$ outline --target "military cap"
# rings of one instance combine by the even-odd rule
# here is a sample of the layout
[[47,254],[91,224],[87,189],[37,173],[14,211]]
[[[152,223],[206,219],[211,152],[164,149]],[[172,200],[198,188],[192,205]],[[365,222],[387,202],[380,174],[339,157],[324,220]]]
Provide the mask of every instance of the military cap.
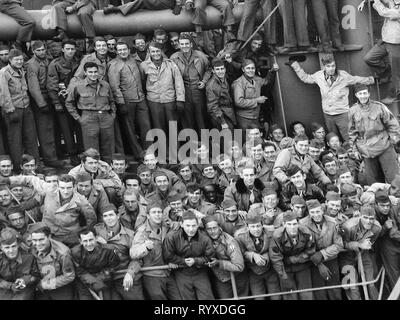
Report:
[[142,164],[138,166],[137,170],[137,174],[139,175],[144,172],[149,172],[151,171],[146,165]]
[[366,216],[375,216],[375,210],[372,206],[367,204],[368,205],[363,205],[360,210],[360,212],[361,216],[365,215]]
[[342,184],[340,189],[342,197],[343,196],[352,196],[357,195],[357,190],[355,186],[351,184],[347,183],[343,184]]
[[81,182],[91,181],[92,180],[92,176],[87,172],[81,172],[77,174],[76,179],[75,178],[76,183]]
[[218,223],[218,222],[217,218],[213,215],[208,215],[202,218],[202,220],[203,226],[206,227],[207,223],[214,221]]
[[326,200],[329,201],[336,201],[341,200],[340,197],[340,196],[337,192],[333,191],[328,191],[326,194]]
[[293,205],[297,204],[306,205],[306,203],[303,197],[302,197],[298,195],[293,195],[291,199],[291,204]]
[[269,188],[264,188],[262,191],[262,197],[268,196],[271,195],[277,195],[277,193],[275,189],[271,187],[267,187]]
[[163,44],[153,41],[151,43],[150,41],[149,47],[153,47],[158,49],[163,50]]
[[310,210],[317,208],[322,206],[321,205],[320,202],[316,199],[311,199],[307,201],[306,200],[306,204],[309,211]]
[[171,191],[168,195],[167,200],[169,203],[172,202],[178,201],[184,199],[185,197],[185,195],[183,193],[177,192],[174,190],[175,191]]
[[169,181],[169,178],[166,172],[161,170],[158,170],[154,172],[153,175],[153,180],[155,181],[156,178],[162,176],[168,177],[167,178]]
[[255,64],[255,62],[253,60],[249,59],[244,59],[241,65],[242,68],[244,68],[249,65],[252,64],[256,65]]
[[160,208],[162,211],[164,207],[163,204],[159,201],[153,201],[155,202],[151,202],[147,204],[147,212],[150,212],[151,209],[156,208]]
[[343,165],[339,167],[338,174],[340,176],[344,174],[350,172],[351,174],[351,170],[348,167],[348,166]]
[[221,207],[224,209],[229,209],[227,208],[236,207],[237,209],[237,203],[234,201],[230,199],[224,199],[222,203],[221,202]]
[[282,150],[285,149],[289,148],[289,147],[293,146],[294,142],[294,140],[290,137],[283,137],[279,145]]
[[50,233],[50,228],[43,222],[36,222],[36,223],[29,225],[29,232],[30,234],[35,233],[43,233],[47,235],[51,234]]
[[288,169],[287,171],[287,175],[289,178],[296,174],[300,171],[302,171],[302,170],[299,166],[295,165],[291,165]]
[[369,90],[367,85],[363,84],[356,84],[354,87],[354,93],[358,93],[357,92],[365,90]]
[[246,223],[249,224],[256,224],[261,222],[262,221],[262,217],[260,213],[255,210],[252,209],[251,211],[250,209],[246,217]]
[[390,202],[389,196],[387,192],[383,190],[377,190],[375,193],[375,201],[378,203],[385,203]]
[[16,242],[20,239],[20,236],[17,231],[9,227],[5,227],[7,228],[2,229],[0,233],[0,242],[1,244],[10,245]]
[[283,222],[286,222],[291,221],[296,219],[296,221],[298,217],[297,216],[293,211],[290,210],[283,213]]
[[117,210],[114,204],[110,203],[108,204],[107,204],[101,207],[100,212],[101,216],[102,215],[107,212],[114,211],[116,214]]
[[195,214],[191,211],[189,210],[187,210],[182,213],[182,221],[186,220],[190,220],[197,219]]

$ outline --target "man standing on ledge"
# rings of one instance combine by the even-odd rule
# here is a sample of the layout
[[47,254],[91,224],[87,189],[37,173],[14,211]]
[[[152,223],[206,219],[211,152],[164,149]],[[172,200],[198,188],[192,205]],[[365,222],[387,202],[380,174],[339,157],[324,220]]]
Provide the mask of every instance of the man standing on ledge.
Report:
[[394,149],[394,144],[398,143],[400,139],[400,127],[398,122],[394,116],[384,104],[370,99],[370,93],[368,87],[364,85],[359,85],[354,89],[358,102],[350,108],[349,117],[349,131],[350,145],[360,153],[364,160],[368,186],[375,182],[386,182],[391,183],[400,169],[397,160],[397,155]]

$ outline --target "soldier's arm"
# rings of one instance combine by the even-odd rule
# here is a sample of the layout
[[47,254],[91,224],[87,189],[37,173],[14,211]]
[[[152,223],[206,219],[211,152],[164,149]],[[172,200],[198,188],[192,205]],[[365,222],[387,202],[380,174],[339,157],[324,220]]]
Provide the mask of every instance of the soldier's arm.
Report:
[[295,71],[295,72],[300,80],[305,83],[309,84],[313,84],[317,83],[316,79],[315,78],[315,74],[307,74],[297,61],[296,61],[291,64],[292,69]]
[[27,63],[27,77],[28,89],[30,94],[39,108],[48,106],[47,105],[47,103],[43,96],[41,91],[38,77],[39,71],[39,67],[30,63]]
[[59,90],[59,76],[56,68],[56,64],[52,62],[49,65],[47,73],[47,80],[46,85],[49,96],[56,109],[57,109],[61,110],[62,108],[61,102],[58,94]]
[[215,258],[215,251],[211,241],[207,236],[206,241],[204,244],[202,244],[204,247],[204,255],[199,257],[193,257],[195,262],[194,265],[199,266],[203,266],[208,262]]
[[183,102],[185,102],[185,89],[183,79],[179,69],[177,65],[173,62],[172,63],[172,72],[174,84],[176,95],[176,101]]
[[393,143],[397,143],[400,139],[400,127],[398,121],[394,116],[393,114],[386,106],[382,105],[382,118],[381,118],[384,125],[387,130],[390,137]]
[[85,219],[87,228],[90,228],[94,226],[97,222],[97,218],[95,210],[89,202],[89,201],[83,198],[82,198],[80,203],[79,203],[81,215],[82,213]]
[[283,255],[281,251],[280,245],[278,243],[276,239],[272,238],[270,243],[269,252],[270,260],[274,269],[277,273],[280,278],[287,278],[287,275],[284,266],[283,259]]
[[131,259],[141,259],[144,257],[149,254],[150,250],[148,250],[145,243],[148,238],[144,231],[143,233],[139,231],[135,234],[132,245],[130,249],[130,255]]
[[400,19],[400,9],[393,8],[389,8],[382,3],[381,0],[375,0],[373,4],[373,8],[376,10],[379,15],[385,18],[394,19]]
[[320,251],[323,256],[325,261],[337,256],[341,251],[343,251],[344,246],[343,244],[343,240],[337,229],[338,228],[334,228],[333,241],[331,245],[321,250]]
[[241,86],[239,82],[237,82],[232,84],[235,105],[237,108],[246,109],[252,109],[257,108],[258,104],[257,99],[255,98],[245,98],[245,91],[243,87]]
[[70,85],[68,87],[68,95],[65,102],[65,106],[67,110],[75,120],[78,120],[80,117],[79,113],[77,111],[77,103],[79,98],[78,95],[75,85],[70,83]]
[[56,278],[50,279],[50,284],[48,288],[48,286],[43,284],[44,280],[42,280],[42,287],[45,289],[49,290],[53,290],[64,286],[72,282],[75,278],[75,271],[73,263],[72,258],[69,252],[60,257],[61,273],[61,275],[54,277]]
[[220,263],[219,268],[227,271],[234,272],[242,272],[244,269],[244,260],[238,243],[235,239],[231,239],[233,240],[228,244],[228,253],[230,260],[220,260]]
[[8,78],[5,72],[0,72],[0,102],[3,112],[8,113],[14,112],[15,108],[13,104],[11,99],[11,95],[9,91],[8,80]]
[[115,99],[115,102],[119,104],[125,104],[125,100],[124,100],[122,92],[120,88],[120,71],[118,67],[117,63],[110,63],[108,71],[108,80],[113,94]]
[[180,266],[186,266],[185,262],[185,258],[177,254],[175,244],[173,239],[171,236],[167,236],[164,241],[163,244],[163,256],[166,263],[172,263],[176,264]]

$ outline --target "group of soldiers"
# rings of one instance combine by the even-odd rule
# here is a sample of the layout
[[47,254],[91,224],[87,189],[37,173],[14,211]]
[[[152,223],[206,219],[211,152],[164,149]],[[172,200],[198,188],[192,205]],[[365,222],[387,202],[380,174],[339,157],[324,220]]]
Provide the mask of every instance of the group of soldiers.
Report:
[[[0,284],[0,298],[5,299],[141,299],[162,300],[225,299],[233,297],[233,278],[239,296],[256,296],[259,300],[268,293],[273,300],[285,299],[358,300],[363,298],[378,299],[379,294],[375,284],[368,284],[368,291],[361,293],[359,285],[348,286],[343,290],[340,285],[373,280],[381,267],[386,269],[385,292],[392,290],[399,277],[400,175],[395,175],[389,184],[366,175],[365,164],[349,144],[340,142],[338,135],[331,133],[326,135],[322,125],[313,122],[313,138],[306,137],[303,123],[296,123],[292,126],[296,133],[294,138],[285,137],[280,125],[271,125],[271,136],[263,136],[259,128],[248,129],[243,147],[233,140],[227,154],[211,155],[206,142],[193,142],[193,156],[175,165],[160,165],[156,153],[149,148],[138,167],[131,168],[123,154],[112,154],[110,164],[100,160],[100,153],[91,147],[82,154],[81,163],[66,174],[48,171],[40,178],[33,167],[25,165],[34,157],[26,157],[21,175],[13,174],[11,157],[4,155],[0,157]],[[367,107],[390,114],[382,126],[391,127],[378,133],[383,145],[400,132],[400,125],[382,103],[370,101]],[[334,289],[311,291],[306,289],[337,285]],[[376,132],[375,127],[366,132],[367,137]],[[361,101],[350,109],[364,107]],[[356,93],[369,90],[361,86]],[[279,293],[302,290],[298,293]]]
[[[400,130],[398,121],[384,104],[371,99],[368,85],[382,80],[390,71],[369,77],[357,77],[337,68],[333,57],[322,58],[322,70],[309,75],[301,68],[301,56],[291,56],[287,64],[304,83],[319,85],[326,127],[314,122],[310,128],[298,121],[291,123],[288,135],[280,124],[269,124],[268,97],[279,65],[266,65],[262,45],[270,53],[286,53],[297,49],[314,51],[304,33],[305,1],[278,0],[284,24],[285,46],[279,50],[273,40],[274,20],[266,24],[264,37],[257,34],[242,51],[230,53],[210,44],[221,32],[203,30],[206,4],[214,6],[224,12],[225,37],[233,37],[230,19],[233,4],[226,0],[213,0],[200,3],[136,0],[123,5],[110,5],[103,12],[128,14],[139,9],[161,10],[169,7],[178,15],[182,6],[193,12],[196,34],[166,32],[158,28],[148,43],[145,35],[135,34],[133,43],[112,37],[94,37],[92,15],[96,7],[95,1],[60,1],[53,8],[60,22],[57,27],[58,51],[53,49],[51,58],[48,44],[42,41],[29,42],[30,23],[23,22],[14,48],[0,46],[0,102],[3,128],[0,149],[0,299],[26,299],[183,300],[232,298],[235,286],[240,297],[270,295],[270,299],[378,299],[377,287],[371,283],[363,293],[357,285],[340,288],[341,283],[351,284],[374,279],[381,267],[386,269],[385,293],[390,292],[399,278],[400,172],[397,154]],[[179,128],[232,130],[243,129],[244,144],[228,140],[223,152],[212,153],[208,141],[191,141],[192,156],[174,165],[159,158],[146,136],[150,129],[162,129],[167,134],[169,123],[178,121]],[[94,52],[83,55],[77,41],[66,39],[65,13],[77,13]],[[272,1],[245,1],[245,12],[236,38],[243,44],[254,28],[255,11],[261,3],[265,15],[273,10]],[[311,1],[316,12],[323,7],[329,10],[329,21],[334,22],[338,1]],[[0,11],[23,16],[20,1],[0,1]],[[331,42],[320,36],[324,51],[345,49],[336,36]],[[57,159],[61,136],[70,162]],[[354,86],[357,103],[349,107],[349,86]],[[317,26],[327,28],[327,16],[320,15]],[[40,155],[44,165],[59,169],[40,171]],[[131,165],[125,154],[131,154],[140,165]],[[306,290],[325,286],[338,286],[328,290]],[[297,41],[290,31],[296,25]],[[381,9],[379,0],[374,0],[374,7]],[[25,45],[30,42],[31,58]],[[278,294],[301,289],[298,293]]]

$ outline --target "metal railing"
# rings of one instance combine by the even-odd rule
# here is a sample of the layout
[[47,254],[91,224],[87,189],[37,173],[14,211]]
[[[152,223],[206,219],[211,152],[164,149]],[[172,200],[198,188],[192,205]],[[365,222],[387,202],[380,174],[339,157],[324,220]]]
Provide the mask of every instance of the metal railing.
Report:
[[[233,293],[234,298],[228,299],[223,300],[244,300],[257,298],[277,296],[284,295],[301,293],[340,288],[344,289],[353,287],[362,286],[365,288],[369,285],[377,283],[381,277],[380,288],[378,298],[378,300],[381,300],[383,291],[384,280],[385,274],[385,270],[382,266],[377,276],[374,280],[355,283],[321,287],[287,291],[276,293],[272,293],[257,295],[239,297],[237,293],[236,280],[234,275],[231,271],[231,281]],[[400,283],[398,283],[399,291],[400,295]],[[368,295],[365,296],[366,300],[369,300]]]
[[[235,272],[230,272],[231,281],[233,296],[233,298],[227,299],[220,299],[223,300],[246,300],[258,298],[263,298],[293,294],[318,291],[323,290],[338,289],[336,288],[344,289],[356,287],[361,286],[364,288],[364,294],[367,289],[368,285],[376,284],[380,280],[379,292],[378,296],[378,300],[382,300],[383,287],[384,287],[385,270],[383,266],[378,273],[375,279],[370,281],[365,281],[354,283],[320,287],[315,288],[311,288],[296,290],[286,291],[274,293],[270,293],[258,295],[254,295],[246,296],[239,297],[238,294],[235,276]],[[397,300],[400,295],[400,278],[391,293],[388,300]],[[170,269],[169,265],[163,265],[159,266],[155,266],[139,268],[141,272],[147,271],[158,270],[163,270]],[[103,300],[102,292],[97,293],[92,290],[88,288],[89,291],[92,295],[95,300]],[[120,270],[115,273],[117,274],[122,273],[126,273],[128,270]],[[369,300],[369,296],[365,294],[365,300]]]

